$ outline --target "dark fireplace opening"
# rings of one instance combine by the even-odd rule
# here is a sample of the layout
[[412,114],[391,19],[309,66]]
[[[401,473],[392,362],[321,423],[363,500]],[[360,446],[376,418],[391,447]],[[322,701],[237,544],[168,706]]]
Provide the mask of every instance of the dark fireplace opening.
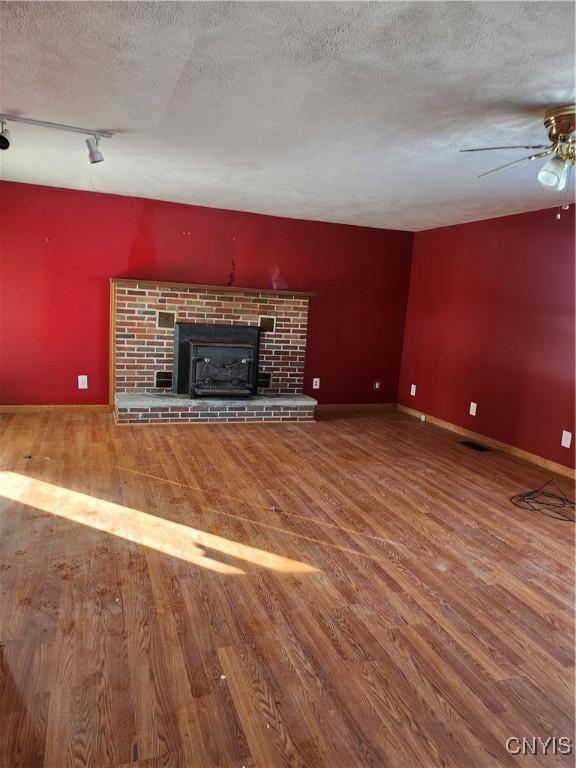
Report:
[[260,328],[250,326],[237,326],[209,325],[193,323],[176,323],[175,330],[173,392],[196,397],[250,397],[257,393],[259,338]]

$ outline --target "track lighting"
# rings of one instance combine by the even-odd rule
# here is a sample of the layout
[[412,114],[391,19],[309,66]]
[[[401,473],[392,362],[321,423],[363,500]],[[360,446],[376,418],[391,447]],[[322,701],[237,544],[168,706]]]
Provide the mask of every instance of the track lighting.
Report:
[[567,175],[569,163],[557,155],[550,159],[540,170],[537,177],[539,182],[545,187],[551,189],[559,191],[563,190],[566,184]]
[[99,163],[103,161],[104,157],[98,147],[101,138],[110,138],[114,135],[112,132],[104,130],[94,130],[85,128],[22,117],[14,115],[0,114],[0,150],[7,150],[10,146],[10,135],[5,126],[7,121],[17,122],[35,126],[48,128],[87,135],[90,137],[86,141],[88,148],[89,160],[91,164]]
[[1,125],[0,132],[0,150],[7,150],[10,146],[10,133],[5,126],[5,122],[3,120],[0,125]]
[[86,139],[86,143],[88,150],[89,162],[92,164],[103,162],[104,158],[102,153],[98,150],[99,139],[98,135],[93,137]]

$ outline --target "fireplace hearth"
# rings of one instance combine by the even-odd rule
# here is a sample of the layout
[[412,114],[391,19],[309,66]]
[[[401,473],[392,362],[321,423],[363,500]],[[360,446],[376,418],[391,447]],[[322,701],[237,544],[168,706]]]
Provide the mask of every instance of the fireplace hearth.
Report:
[[175,363],[174,392],[192,397],[251,397],[256,394],[257,386],[259,339],[260,329],[256,327],[242,326],[209,325],[185,322],[176,324],[174,357]]

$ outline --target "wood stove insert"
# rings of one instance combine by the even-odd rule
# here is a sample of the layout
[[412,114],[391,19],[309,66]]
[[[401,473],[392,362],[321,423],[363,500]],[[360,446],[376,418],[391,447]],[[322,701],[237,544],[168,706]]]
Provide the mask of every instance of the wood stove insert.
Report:
[[257,393],[259,338],[260,328],[249,326],[208,325],[193,323],[177,323],[175,330],[174,368],[175,372],[173,389],[176,393],[187,394],[192,398],[201,397],[251,397]]

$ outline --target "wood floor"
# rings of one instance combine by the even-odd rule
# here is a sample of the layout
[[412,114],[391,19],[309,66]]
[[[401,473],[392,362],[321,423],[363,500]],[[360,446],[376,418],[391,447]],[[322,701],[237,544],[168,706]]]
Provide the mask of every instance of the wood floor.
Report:
[[514,756],[505,750],[508,737],[573,736],[574,694],[574,525],[513,507],[508,497],[543,483],[548,473],[496,452],[477,453],[459,444],[456,436],[392,411],[377,413],[334,412],[315,424],[116,427],[108,414],[0,415],[0,766],[188,768],[306,766],[310,768],[492,768],[496,766],[573,765],[574,756]]

